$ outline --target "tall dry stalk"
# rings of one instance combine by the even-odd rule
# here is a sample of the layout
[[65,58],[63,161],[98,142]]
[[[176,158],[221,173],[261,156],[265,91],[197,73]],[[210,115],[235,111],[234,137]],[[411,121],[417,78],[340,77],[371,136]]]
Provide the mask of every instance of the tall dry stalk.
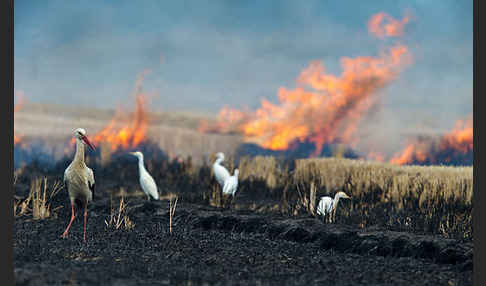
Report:
[[[14,218],[17,214],[17,210],[21,202],[20,200],[16,200],[14,195],[13,208],[14,214]],[[14,189],[16,184],[18,177],[18,173],[16,172],[14,172],[13,185]]]
[[309,206],[308,211],[313,215],[315,215],[315,211],[316,195],[316,191],[317,189],[313,180],[310,184],[309,195]]
[[306,191],[304,183],[296,183],[295,185],[297,192],[298,197],[297,198],[297,202],[294,207],[293,211],[294,215],[297,215],[301,209],[305,212],[315,215],[316,194],[317,188],[314,182],[312,180],[308,191]]
[[109,221],[105,220],[105,223],[108,228],[113,228],[117,230],[121,228],[122,227],[126,230],[130,230],[134,228],[136,224],[132,221],[131,221],[128,215],[128,210],[126,202],[125,204],[124,196],[122,196],[120,200],[119,207],[117,211],[113,208],[112,199],[111,201]]
[[[172,232],[173,218],[175,213],[176,205],[177,207],[178,196],[171,196],[171,198],[169,200],[169,230],[171,234]],[[174,197],[175,198],[175,202],[174,199]],[[173,202],[174,201],[174,204]]]
[[46,182],[47,178],[44,178],[43,183],[44,181],[44,188],[42,188],[42,181],[40,180],[35,180],[31,187],[31,192],[33,192],[33,198],[32,203],[33,201],[32,211],[34,219],[41,219],[49,216],[50,212],[49,211],[50,208],[48,204],[47,206],[46,193],[47,189]]
[[296,184],[296,186],[298,197],[297,204],[295,205],[294,212],[293,210],[294,215],[298,215],[299,212],[302,208],[304,211],[308,211],[309,209],[309,201],[307,197],[307,195],[304,188],[301,189],[299,186],[301,184]]
[[210,192],[209,203],[211,206],[220,207],[222,206],[222,191],[220,186],[215,180],[210,186]]

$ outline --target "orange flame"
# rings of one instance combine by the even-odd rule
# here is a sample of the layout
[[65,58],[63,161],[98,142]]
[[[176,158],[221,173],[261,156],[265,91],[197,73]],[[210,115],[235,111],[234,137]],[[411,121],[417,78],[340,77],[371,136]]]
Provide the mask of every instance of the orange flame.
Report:
[[199,132],[206,133],[210,133],[214,132],[219,133],[228,133],[232,131],[235,127],[235,125],[242,121],[246,116],[244,112],[237,110],[235,110],[225,106],[220,111],[218,115],[219,118],[224,118],[224,121],[220,120],[212,125],[206,120],[202,120],[198,129]]
[[21,141],[21,137],[15,134],[14,135],[14,145],[16,145],[20,143]]
[[368,28],[369,32],[378,38],[403,36],[404,26],[409,22],[410,18],[408,15],[404,16],[404,17],[400,22],[384,12],[380,12],[371,18],[368,23]]
[[[131,119],[131,123],[120,127],[116,124],[127,120],[126,113],[118,109],[114,117],[105,128],[93,136],[92,142],[97,145],[103,142],[108,143],[112,150],[135,148],[137,146],[146,139],[146,134],[148,127],[148,120],[146,102],[146,96],[142,91],[142,86],[143,76],[151,72],[147,71],[139,75],[136,82],[136,105],[133,119]],[[71,138],[71,144],[74,144],[75,140]]]
[[449,149],[453,149],[457,150],[462,153],[473,152],[473,127],[472,114],[465,120],[458,120],[453,130],[449,133],[445,134],[441,141],[440,147],[442,150]]
[[458,120],[453,130],[440,137],[437,143],[431,140],[427,141],[410,143],[401,153],[396,154],[390,161],[390,163],[401,165],[416,163],[423,163],[427,161],[431,163],[447,163],[451,161],[453,156],[460,154],[468,154],[473,152],[473,127],[472,114],[465,120]]
[[385,160],[385,156],[382,154],[381,153],[372,151],[373,152],[368,153],[367,158],[369,160],[380,162],[384,162]]
[[322,63],[318,61],[311,62],[308,67],[304,69],[296,80],[297,88],[292,90],[281,87],[278,92],[279,104],[274,104],[262,98],[260,108],[254,112],[245,112],[225,107],[219,114],[219,121],[214,125],[209,127],[206,121],[201,125],[200,130],[227,133],[229,128],[244,135],[246,141],[253,141],[265,148],[276,150],[286,150],[295,140],[303,141],[308,140],[316,145],[316,149],[313,155],[319,154],[324,144],[339,141],[346,143],[355,143],[359,140],[354,135],[361,120],[376,102],[378,91],[395,79],[405,65],[411,63],[411,57],[406,46],[398,44],[381,53],[379,57],[359,57],[353,58],[345,57],[341,59],[342,73],[338,76],[327,73]]
[[390,163],[400,165],[409,164],[413,162],[414,160],[420,162],[424,162],[427,158],[426,151],[423,149],[427,148],[426,145],[418,143],[413,143],[409,145],[408,145],[401,154],[397,155],[390,160]]

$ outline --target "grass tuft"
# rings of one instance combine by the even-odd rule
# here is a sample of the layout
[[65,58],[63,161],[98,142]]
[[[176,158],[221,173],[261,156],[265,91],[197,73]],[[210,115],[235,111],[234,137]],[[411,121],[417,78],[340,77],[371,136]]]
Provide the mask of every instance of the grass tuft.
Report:
[[[55,181],[50,188],[51,190],[49,194],[49,190],[48,183],[46,177],[42,178],[37,178],[32,181],[29,194],[26,199],[18,199],[14,200],[14,217],[22,216],[27,215],[31,213],[34,220],[46,219],[52,216],[56,216],[56,210],[62,207],[62,205],[54,209],[51,209],[51,203],[52,199],[63,187],[60,181]],[[14,179],[14,184],[16,183],[16,179]]]
[[112,200],[111,203],[110,210],[110,214],[109,218],[105,222],[107,229],[114,229],[118,230],[119,229],[130,230],[135,227],[135,223],[129,218],[128,211],[127,203],[125,203],[124,196],[121,196],[118,209],[117,210],[113,207]]

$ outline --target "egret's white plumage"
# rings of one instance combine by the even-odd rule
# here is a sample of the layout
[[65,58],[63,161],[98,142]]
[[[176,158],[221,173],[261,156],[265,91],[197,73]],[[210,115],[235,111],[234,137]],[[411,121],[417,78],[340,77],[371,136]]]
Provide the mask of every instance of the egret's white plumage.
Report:
[[223,194],[227,195],[231,195],[234,197],[235,194],[237,190],[238,184],[238,178],[239,170],[237,169],[234,170],[234,175],[227,178],[225,182],[224,183],[223,190]]
[[138,158],[139,178],[140,185],[143,191],[147,196],[148,200],[150,200],[150,196],[156,200],[160,199],[159,198],[158,189],[156,184],[153,178],[152,177],[145,168],[144,165],[144,158],[143,154],[139,151],[135,152],[130,152],[130,154],[135,156]]
[[76,140],[76,151],[74,159],[64,172],[64,184],[68,191],[69,196],[72,208],[72,214],[70,222],[66,229],[62,235],[62,238],[66,238],[70,227],[75,217],[74,205],[75,203],[79,206],[83,204],[85,209],[84,214],[84,233],[83,240],[86,241],[86,230],[87,208],[88,202],[92,201],[93,197],[95,181],[93,171],[86,166],[84,156],[84,145],[87,145],[94,150],[93,146],[86,136],[86,130],[79,128],[74,131],[74,137]]
[[317,214],[320,215],[325,215],[331,213],[332,210],[333,200],[332,198],[328,196],[323,196],[319,202],[317,209]]
[[331,197],[327,196],[322,197],[319,202],[317,209],[317,215],[321,215],[325,218],[327,215],[329,218],[330,223],[331,221],[335,220],[335,215],[337,206],[340,199],[340,198],[349,199],[350,197],[346,194],[343,192],[338,192],[333,199]]
[[216,155],[216,159],[213,165],[213,172],[217,181],[221,187],[222,188],[224,188],[225,181],[230,177],[230,175],[228,171],[225,167],[221,165],[225,158],[224,154],[222,152],[218,152]]

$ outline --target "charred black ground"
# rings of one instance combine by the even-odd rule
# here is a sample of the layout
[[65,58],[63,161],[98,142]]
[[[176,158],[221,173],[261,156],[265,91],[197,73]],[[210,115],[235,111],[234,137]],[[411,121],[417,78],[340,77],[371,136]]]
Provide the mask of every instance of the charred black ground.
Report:
[[[29,214],[15,218],[14,229],[15,280],[17,285],[61,285],[65,284],[100,285],[223,285],[472,285],[472,268],[473,246],[471,240],[448,239],[431,233],[405,231],[373,225],[363,229],[354,224],[338,220],[337,224],[325,225],[317,218],[303,214],[291,216],[274,211],[256,211],[247,207],[258,201],[261,206],[279,203],[278,191],[271,193],[258,190],[258,182],[248,185],[242,184],[243,191],[238,194],[234,204],[228,209],[209,206],[210,188],[214,183],[208,167],[199,168],[197,173],[189,172],[191,161],[169,161],[163,152],[148,144],[143,151],[150,159],[145,162],[159,184],[161,196],[176,192],[179,197],[173,224],[173,232],[169,234],[169,202],[165,200],[147,202],[144,196],[135,196],[138,185],[136,158],[121,152],[112,154],[110,160],[103,162],[98,153],[88,155],[87,163],[95,172],[97,192],[88,212],[87,244],[82,243],[83,230],[81,216],[76,219],[66,240],[60,237],[70,219],[70,207],[67,193],[63,190],[51,199],[51,209],[55,210],[47,220],[33,220]],[[19,174],[15,187],[16,198],[26,198],[34,178],[47,177],[49,182],[62,179],[63,173],[70,161],[68,157],[48,166],[35,160],[25,165]],[[128,215],[136,227],[130,230],[109,228],[104,221],[109,219],[111,206],[118,208],[121,189],[126,195],[125,200],[128,204]]]
[[[312,218],[289,218],[273,215],[258,215],[181,203],[176,210],[173,234],[168,231],[168,205],[167,201],[149,202],[136,198],[129,198],[130,216],[136,226],[132,231],[108,229],[103,221],[109,217],[109,199],[103,198],[90,205],[88,224],[88,242],[84,246],[82,242],[82,220],[78,218],[73,225],[69,238],[64,240],[59,237],[69,219],[69,208],[60,209],[56,218],[39,221],[33,221],[26,217],[16,219],[14,233],[15,267],[16,283],[20,285],[61,284],[73,283],[81,285],[95,284],[112,285],[156,284],[177,285],[192,283],[198,285],[205,283],[213,285],[253,285],[260,283],[275,285],[302,285],[306,284],[351,285],[472,285],[472,244],[439,238],[376,230],[372,231],[360,231],[344,225],[324,225]],[[60,198],[58,202],[66,205],[69,200]]]

